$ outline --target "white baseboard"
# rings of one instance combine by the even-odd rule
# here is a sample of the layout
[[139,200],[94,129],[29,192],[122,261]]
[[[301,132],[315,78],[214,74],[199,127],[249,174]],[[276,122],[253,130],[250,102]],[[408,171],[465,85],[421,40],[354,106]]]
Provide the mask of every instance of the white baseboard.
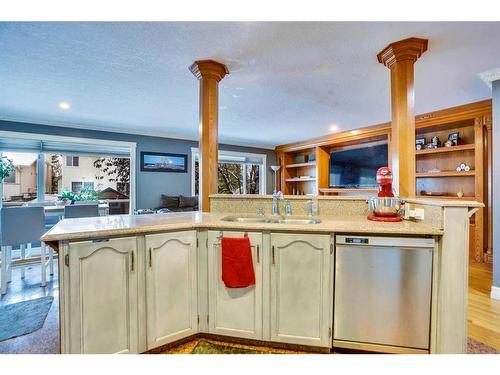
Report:
[[491,286],[491,298],[496,300],[500,300],[500,287]]

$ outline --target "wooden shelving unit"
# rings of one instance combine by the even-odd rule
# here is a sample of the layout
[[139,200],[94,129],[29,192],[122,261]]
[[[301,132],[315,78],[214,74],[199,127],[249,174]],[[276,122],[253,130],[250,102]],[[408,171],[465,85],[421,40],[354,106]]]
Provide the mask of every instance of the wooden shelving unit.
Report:
[[[415,121],[417,138],[425,137],[428,143],[433,136],[438,136],[443,144],[448,138],[448,134],[458,131],[463,142],[462,145],[432,149],[415,150],[416,165],[415,172],[416,195],[423,198],[476,200],[485,203],[487,207],[478,211],[471,220],[470,255],[476,261],[492,261],[491,206],[491,143],[492,116],[491,99],[479,102],[417,115]],[[329,187],[329,155],[332,150],[343,149],[362,144],[384,141],[391,143],[391,122],[358,129],[334,134],[276,147],[277,159],[282,168],[279,173],[280,189],[286,194],[292,194],[294,190],[306,194],[327,194],[340,195],[373,193],[358,189],[335,189]],[[444,192],[445,196],[433,197],[421,195],[422,191]],[[462,163],[466,163],[472,169],[468,172],[456,172],[456,167]],[[297,155],[316,155],[312,160],[294,160]],[[296,179],[305,175],[312,176],[309,181]],[[438,173],[428,173],[435,168],[443,171]],[[464,195],[461,199],[457,195],[460,190]]]

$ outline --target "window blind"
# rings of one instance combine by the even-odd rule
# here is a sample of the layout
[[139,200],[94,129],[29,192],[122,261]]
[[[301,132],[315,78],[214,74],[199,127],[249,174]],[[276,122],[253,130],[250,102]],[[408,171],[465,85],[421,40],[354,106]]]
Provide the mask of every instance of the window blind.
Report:
[[130,157],[130,147],[113,145],[107,145],[77,142],[52,140],[42,140],[20,138],[8,137],[0,137],[0,151],[23,152],[35,152],[67,154],[90,155],[116,157]]

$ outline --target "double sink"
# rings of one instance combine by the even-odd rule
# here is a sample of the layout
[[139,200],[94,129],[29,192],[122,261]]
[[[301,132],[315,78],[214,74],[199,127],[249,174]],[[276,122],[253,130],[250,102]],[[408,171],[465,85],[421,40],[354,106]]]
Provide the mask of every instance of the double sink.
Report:
[[304,218],[302,217],[288,217],[278,216],[274,217],[256,216],[228,216],[221,219],[223,221],[233,222],[252,223],[292,224],[300,225],[307,224],[317,224],[321,223],[321,220],[311,217]]

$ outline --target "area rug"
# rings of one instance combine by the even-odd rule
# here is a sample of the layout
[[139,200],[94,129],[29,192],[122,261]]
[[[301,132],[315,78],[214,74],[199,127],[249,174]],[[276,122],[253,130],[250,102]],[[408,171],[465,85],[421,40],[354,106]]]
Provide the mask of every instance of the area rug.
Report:
[[52,295],[35,299],[2,306],[0,306],[0,341],[28,334],[42,328],[53,301]]
[[494,348],[480,342],[469,337],[468,339],[467,348],[467,353],[470,354],[500,354],[500,351],[499,351]]
[[191,351],[191,354],[268,354],[269,352],[262,351],[251,349],[245,348],[239,345],[223,344],[219,344],[204,340],[200,340],[196,345]]
[[[183,353],[196,354],[270,354],[274,353],[273,349],[264,347],[262,348],[255,347],[249,348],[244,345],[229,343],[215,342],[202,339],[197,341],[196,345],[191,350],[182,351]],[[468,338],[468,354],[500,354],[500,352],[496,349],[471,338]]]

